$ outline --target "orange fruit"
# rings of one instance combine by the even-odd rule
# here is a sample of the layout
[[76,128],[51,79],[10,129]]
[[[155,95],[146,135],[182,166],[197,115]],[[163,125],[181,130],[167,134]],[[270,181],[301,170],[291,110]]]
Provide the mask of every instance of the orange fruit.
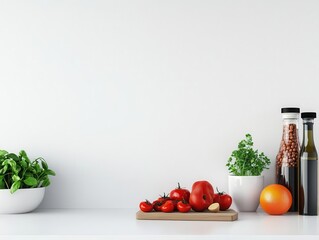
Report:
[[285,187],[279,184],[271,184],[264,188],[261,193],[260,198],[260,204],[263,210],[267,213],[271,215],[280,215],[285,213],[288,211],[292,204],[292,196],[289,190]]

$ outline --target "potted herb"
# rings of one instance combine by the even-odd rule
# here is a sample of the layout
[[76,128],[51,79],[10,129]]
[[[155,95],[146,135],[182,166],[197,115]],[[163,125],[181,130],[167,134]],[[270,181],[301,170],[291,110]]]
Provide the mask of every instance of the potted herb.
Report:
[[55,176],[55,172],[48,168],[48,165],[44,159],[40,157],[32,161],[29,158],[24,150],[21,150],[18,155],[13,153],[10,153],[4,150],[0,150],[0,213],[22,213],[29,212],[37,208],[43,199],[46,187],[50,185],[49,175]]
[[229,177],[229,193],[233,198],[236,206],[239,211],[254,211],[258,208],[259,202],[259,197],[264,185],[264,177],[261,175],[264,169],[269,169],[270,162],[269,158],[265,156],[263,152],[259,153],[258,150],[253,150],[253,142],[251,134],[246,134],[246,139],[240,141],[238,145],[238,149],[233,151],[226,165],[231,175]]

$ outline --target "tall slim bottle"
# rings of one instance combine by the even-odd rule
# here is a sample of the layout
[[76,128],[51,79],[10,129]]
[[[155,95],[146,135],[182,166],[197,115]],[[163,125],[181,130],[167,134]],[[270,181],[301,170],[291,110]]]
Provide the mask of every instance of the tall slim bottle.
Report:
[[303,121],[303,140],[300,153],[299,176],[299,215],[317,215],[318,213],[318,158],[314,140],[313,132],[314,118],[316,118],[316,112],[305,112],[300,114]]
[[291,212],[298,212],[298,165],[299,161],[300,149],[298,134],[298,124],[300,109],[298,108],[282,108],[281,110],[283,121],[283,131],[282,138],[280,146],[279,151],[276,158],[276,182],[288,188],[292,195],[292,204],[289,210]]

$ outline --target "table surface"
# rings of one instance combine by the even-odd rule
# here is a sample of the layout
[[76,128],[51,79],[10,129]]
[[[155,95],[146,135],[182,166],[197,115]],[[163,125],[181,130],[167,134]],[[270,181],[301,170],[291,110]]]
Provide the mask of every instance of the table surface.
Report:
[[319,240],[319,216],[300,216],[296,214],[288,214],[280,216],[271,216],[259,211],[252,213],[239,213],[239,217],[237,221],[229,222],[205,221],[173,221],[151,220],[136,220],[135,215],[138,209],[39,209],[33,213],[13,215],[7,214],[0,216],[0,235],[10,236],[25,235],[65,235],[85,236],[92,235],[106,236],[121,237],[131,238],[141,239],[142,236],[149,240],[152,237],[160,236],[161,238],[165,236],[170,239],[175,236],[193,237],[191,239],[208,239],[204,237],[217,235],[222,236],[229,236],[233,235],[240,236],[278,236],[283,235],[287,236],[302,235],[312,236]]

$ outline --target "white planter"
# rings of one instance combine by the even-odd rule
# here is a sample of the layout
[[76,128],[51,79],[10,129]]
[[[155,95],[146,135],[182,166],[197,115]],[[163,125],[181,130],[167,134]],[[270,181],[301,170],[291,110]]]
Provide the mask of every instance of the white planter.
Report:
[[256,211],[259,205],[259,200],[260,194],[263,189],[264,185],[264,176],[229,176],[228,180],[229,192],[233,199],[233,201],[238,210],[242,212],[252,212]]
[[11,214],[16,213],[25,213],[30,212],[34,210],[39,206],[42,201],[44,197],[45,192],[45,188],[41,188],[18,189],[15,193],[11,194],[9,189],[0,189],[0,213],[7,213]]

